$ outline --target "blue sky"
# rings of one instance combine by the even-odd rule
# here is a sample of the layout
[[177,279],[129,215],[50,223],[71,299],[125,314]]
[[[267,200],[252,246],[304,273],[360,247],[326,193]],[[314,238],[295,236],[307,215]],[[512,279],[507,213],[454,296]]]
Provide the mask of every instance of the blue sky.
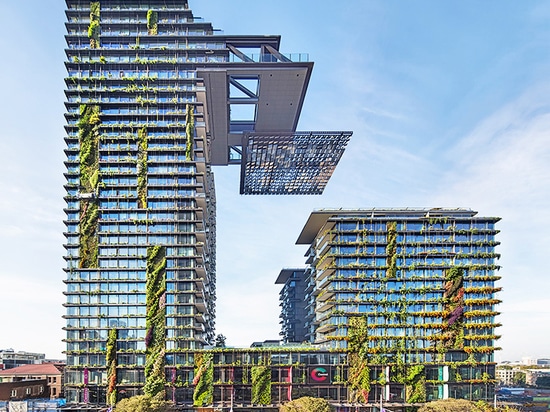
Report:
[[[550,252],[550,29],[550,3],[544,1],[474,0],[375,0],[317,1],[189,0],[192,10],[228,34],[282,34],[282,52],[308,53],[315,64],[300,123],[300,130],[354,130],[352,139],[323,196],[259,197],[239,195],[239,168],[215,168],[218,206],[218,302],[217,332],[227,335],[229,346],[248,346],[253,340],[278,339],[278,286],[273,283],[282,267],[303,266],[305,249],[294,242],[313,208],[338,207],[466,207],[488,216],[500,216],[501,266],[501,322],[498,360],[550,356],[549,338],[550,284],[544,263]],[[0,348],[44,352],[50,357],[63,356],[63,239],[64,82],[64,2],[30,0],[24,3],[0,0],[5,19],[0,27],[1,77],[0,186]]]

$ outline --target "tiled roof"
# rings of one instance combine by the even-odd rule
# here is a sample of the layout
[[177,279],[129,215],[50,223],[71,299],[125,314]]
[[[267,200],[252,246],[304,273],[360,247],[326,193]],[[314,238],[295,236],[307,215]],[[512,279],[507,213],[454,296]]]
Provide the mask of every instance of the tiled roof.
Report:
[[19,366],[19,367],[3,370],[0,371],[0,376],[10,376],[17,375],[15,376],[28,375],[60,375],[61,371],[52,363],[46,363],[42,364],[28,364]]

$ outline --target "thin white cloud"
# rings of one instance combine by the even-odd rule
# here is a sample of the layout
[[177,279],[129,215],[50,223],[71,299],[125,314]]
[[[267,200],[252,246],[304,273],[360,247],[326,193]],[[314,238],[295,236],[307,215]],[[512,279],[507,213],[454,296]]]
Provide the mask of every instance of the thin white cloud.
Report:
[[[499,274],[504,278],[498,283],[505,288],[499,297],[504,301],[498,308],[503,313],[499,319],[504,325],[498,332],[504,336],[500,342],[504,350],[498,357],[517,359],[525,354],[519,348],[532,352],[531,356],[543,356],[550,333],[540,326],[547,321],[550,302],[546,292],[550,286],[550,282],[545,272],[545,261],[550,245],[550,136],[550,107],[546,102],[548,87],[544,83],[526,92],[485,119],[447,153],[449,166],[433,197],[434,204],[460,204],[469,206],[483,215],[496,215],[502,217],[502,221],[497,225],[501,232],[497,237],[503,244],[497,248],[503,256],[499,263],[504,267]],[[524,341],[526,335],[530,336],[528,348]]]

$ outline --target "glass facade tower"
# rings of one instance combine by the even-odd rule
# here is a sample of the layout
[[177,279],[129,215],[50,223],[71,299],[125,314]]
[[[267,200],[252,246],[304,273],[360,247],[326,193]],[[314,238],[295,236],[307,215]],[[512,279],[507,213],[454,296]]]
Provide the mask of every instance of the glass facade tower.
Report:
[[[215,331],[216,257],[216,200],[211,165],[241,165],[241,193],[256,194],[321,193],[351,134],[347,132],[295,132],[313,64],[303,55],[284,55],[279,52],[280,36],[228,36],[217,33],[210,23],[194,16],[186,0],[66,0],[67,33],[66,124],[66,321],[67,367],[65,391],[68,402],[113,403],[122,396],[160,391],[179,365],[187,363],[186,352],[201,349],[213,341]],[[305,152],[313,153],[308,164],[292,158]],[[274,144],[279,148],[271,159],[264,155]]]
[[[185,1],[113,1],[91,2],[68,0],[67,18],[66,141],[67,145],[66,318],[67,368],[65,393],[69,402],[105,403],[112,389],[107,385],[113,374],[129,396],[146,383],[145,370],[149,358],[164,356],[166,365],[176,365],[181,350],[198,349],[212,341],[214,335],[215,297],[215,199],[213,177],[204,153],[204,115],[197,101],[198,80],[193,62],[200,60],[223,60],[226,56],[218,51],[224,43],[206,39],[213,31],[211,24],[195,20]],[[155,329],[162,328],[166,335],[157,338]],[[113,346],[117,355],[109,360],[109,351]],[[213,51],[207,57],[205,48]]]

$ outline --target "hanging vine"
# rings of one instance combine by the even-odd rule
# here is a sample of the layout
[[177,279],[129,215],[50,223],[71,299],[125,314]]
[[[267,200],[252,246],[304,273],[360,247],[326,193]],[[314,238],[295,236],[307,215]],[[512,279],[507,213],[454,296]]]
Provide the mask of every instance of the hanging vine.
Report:
[[137,181],[138,203],[138,208],[147,208],[147,180],[148,158],[147,151],[148,145],[147,130],[145,126],[138,131],[138,145],[137,168]]
[[94,268],[98,266],[98,245],[97,226],[99,218],[99,209],[96,197],[96,194],[99,182],[99,139],[100,107],[96,105],[80,105],[80,118],[78,123],[80,150],[79,158],[81,203],[81,209],[79,230],[80,238],[80,247],[79,251],[80,261],[80,268]]
[[386,273],[386,277],[391,279],[396,277],[397,273],[397,222],[393,221],[391,222],[387,222],[387,237],[386,256],[387,254],[386,262],[387,266]]
[[251,369],[252,396],[251,399],[253,404],[266,405],[271,404],[271,370],[268,366],[262,365],[257,366],[253,366]]
[[90,2],[90,23],[88,29],[88,37],[90,41],[90,47],[93,49],[99,48],[100,42],[99,43],[100,23],[100,2]]
[[193,153],[194,133],[195,129],[194,114],[194,110],[193,105],[187,104],[186,107],[186,161],[193,161]]
[[158,12],[150,9],[147,13],[147,24],[148,34],[151,35],[157,35],[158,33]]
[[107,404],[112,406],[116,404],[117,400],[116,381],[117,377],[116,374],[117,360],[116,356],[117,348],[117,329],[110,329],[109,331],[106,349],[107,378]]
[[193,394],[193,405],[198,407],[213,404],[213,393],[214,389],[213,384],[214,370],[213,357],[213,353],[195,353],[195,359],[194,376],[193,383],[195,387]]
[[166,252],[164,247],[158,245],[153,247],[149,247],[147,251],[146,280],[146,334],[145,338],[146,352],[145,375],[146,382],[143,389],[145,394],[154,396],[164,391],[166,382],[165,373],[165,352],[166,338],[165,325],[166,285]]

